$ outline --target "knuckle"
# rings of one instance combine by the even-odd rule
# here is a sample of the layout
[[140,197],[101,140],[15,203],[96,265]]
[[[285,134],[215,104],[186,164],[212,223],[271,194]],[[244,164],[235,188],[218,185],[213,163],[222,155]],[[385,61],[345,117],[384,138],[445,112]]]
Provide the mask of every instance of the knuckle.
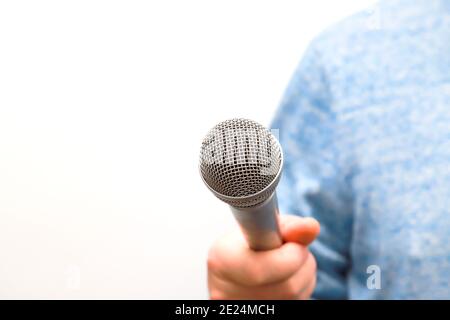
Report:
[[216,246],[212,246],[208,253],[207,260],[207,267],[209,271],[215,273],[219,271],[221,267],[221,263],[220,254],[218,249]]
[[303,265],[306,260],[307,256],[307,249],[303,246],[299,244],[295,243],[289,243],[284,246],[290,246],[290,250],[284,253],[289,256],[288,257],[287,259],[297,268],[299,268]]
[[298,254],[296,256],[296,264],[299,269],[302,267],[307,260],[308,258],[308,253],[309,253],[308,249],[301,245],[297,245]]
[[207,262],[207,266],[208,270],[214,272],[217,267],[217,262],[214,256],[208,255]]
[[302,257],[304,258],[308,258],[308,257],[310,253],[310,251],[308,247],[306,246],[300,245]]

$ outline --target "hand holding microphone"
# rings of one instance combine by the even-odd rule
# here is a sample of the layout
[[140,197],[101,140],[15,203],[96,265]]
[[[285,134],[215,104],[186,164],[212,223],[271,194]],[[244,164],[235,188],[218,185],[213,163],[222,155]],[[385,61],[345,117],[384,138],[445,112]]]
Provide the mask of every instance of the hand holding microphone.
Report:
[[319,234],[319,223],[313,219],[290,216],[279,217],[275,189],[281,176],[283,157],[279,143],[269,131],[257,123],[247,119],[233,119],[220,123],[211,130],[202,143],[200,163],[201,176],[207,186],[221,200],[229,204],[242,232],[229,235],[217,241],[210,250],[208,258],[208,282],[211,298],[216,299],[284,299],[309,298],[315,286],[315,259],[306,247]]
[[313,241],[319,232],[319,224],[315,219],[283,215],[280,219],[281,234],[285,243],[279,248],[266,251],[255,251],[250,249],[239,231],[232,233],[221,238],[211,247],[208,257],[208,287],[211,299],[243,299],[248,300],[255,299],[259,300],[268,299],[309,299],[315,287],[316,275],[316,261],[306,246]]

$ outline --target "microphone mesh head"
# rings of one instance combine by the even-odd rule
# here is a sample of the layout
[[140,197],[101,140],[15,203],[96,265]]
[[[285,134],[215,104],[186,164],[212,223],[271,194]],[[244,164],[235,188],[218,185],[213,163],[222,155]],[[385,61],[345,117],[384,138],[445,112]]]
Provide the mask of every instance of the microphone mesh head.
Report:
[[275,137],[265,128],[256,122],[245,119],[232,119],[220,123],[210,130],[202,143],[200,157],[200,169],[203,180],[218,198],[235,207],[250,207],[262,202],[269,198],[277,186],[281,172],[283,159],[281,147]]

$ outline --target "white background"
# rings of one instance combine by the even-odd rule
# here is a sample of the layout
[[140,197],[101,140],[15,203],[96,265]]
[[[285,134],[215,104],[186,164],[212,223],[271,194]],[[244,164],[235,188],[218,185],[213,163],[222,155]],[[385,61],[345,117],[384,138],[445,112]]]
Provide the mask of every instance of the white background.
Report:
[[209,245],[220,234],[236,226],[227,206],[212,196],[202,183],[197,170],[200,143],[207,131],[218,122],[233,117],[247,117],[268,125],[291,75],[309,41],[327,26],[373,3],[367,0],[263,1],[199,1],[79,1],[6,1],[0,3],[0,298],[207,298],[205,259]]

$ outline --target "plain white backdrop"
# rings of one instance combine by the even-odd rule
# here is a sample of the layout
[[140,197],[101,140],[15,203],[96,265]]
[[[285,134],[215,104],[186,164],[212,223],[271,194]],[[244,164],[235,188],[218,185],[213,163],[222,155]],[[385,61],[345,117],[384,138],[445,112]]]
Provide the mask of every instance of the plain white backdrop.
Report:
[[176,298],[199,299],[207,298],[205,261],[208,248],[214,239],[236,225],[227,207],[213,196],[203,184],[198,173],[198,154],[202,138],[217,122],[234,117],[247,117],[268,125],[292,73],[309,41],[326,27],[352,13],[370,6],[375,1],[357,0],[199,1],[6,1],[0,3],[0,298]]

